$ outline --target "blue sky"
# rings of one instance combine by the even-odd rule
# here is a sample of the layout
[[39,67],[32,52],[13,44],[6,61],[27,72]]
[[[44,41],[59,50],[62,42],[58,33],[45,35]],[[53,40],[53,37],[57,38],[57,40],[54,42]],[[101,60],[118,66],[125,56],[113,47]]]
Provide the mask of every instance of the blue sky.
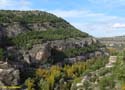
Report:
[[0,9],[23,10],[40,10],[50,12],[56,15],[65,19],[73,25],[82,31],[87,32],[92,35],[96,37],[103,37],[114,36],[125,35],[125,0],[0,0]]

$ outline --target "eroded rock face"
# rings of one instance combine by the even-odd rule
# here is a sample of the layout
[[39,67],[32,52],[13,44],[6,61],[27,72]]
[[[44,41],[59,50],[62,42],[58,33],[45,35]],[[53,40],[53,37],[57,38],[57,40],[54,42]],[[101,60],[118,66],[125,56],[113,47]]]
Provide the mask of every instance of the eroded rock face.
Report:
[[40,61],[41,60],[45,60],[46,59],[50,56],[48,51],[46,50],[41,50],[36,53],[35,59]]
[[[95,44],[97,44],[97,40],[95,38],[91,37],[88,38],[83,38],[85,39],[81,38],[76,39],[70,38],[65,40],[61,40],[47,41],[46,42],[41,44],[37,44],[33,45],[33,47],[29,50],[18,50],[18,51],[17,53],[17,49],[13,47],[9,47],[7,48],[8,52],[8,53],[13,54],[14,60],[20,62],[18,61],[26,62],[28,64],[40,63],[39,64],[42,62],[46,62],[44,61],[48,60],[49,56],[50,58],[52,54],[52,51],[53,49],[58,52],[62,52],[63,55],[63,51],[67,50],[65,49],[76,48],[83,48],[90,45]],[[97,52],[93,53],[93,52],[89,54],[88,54],[84,56],[84,55],[79,56],[78,59],[75,60],[77,60],[86,59],[90,57],[93,57],[102,55],[102,53],[101,52]],[[71,58],[77,58],[77,56],[75,57],[69,57]],[[59,54],[57,53],[56,53],[57,55]]]
[[46,31],[47,29],[45,26],[47,25],[48,28],[52,28],[52,27],[48,25],[50,24],[45,24],[45,25],[42,23],[38,23],[26,24],[22,24],[19,22],[12,22],[14,23],[9,24],[11,23],[4,23],[0,26],[0,30],[2,30],[7,31],[3,33],[7,35],[5,36],[11,37],[19,35],[18,34],[33,30],[42,31]]
[[50,47],[53,48],[54,48],[60,51],[61,49],[61,51],[66,49],[69,48],[78,48],[79,47],[80,48],[94,44],[98,43],[96,42],[98,41],[94,38],[90,37],[86,38],[83,38],[85,39],[81,38],[77,39],[71,38],[65,40],[61,40],[49,41],[45,43],[49,43]]
[[[20,71],[17,69],[15,69],[11,67],[6,63],[8,62],[2,62],[4,63],[0,63],[1,67],[0,68],[0,86],[14,86],[19,84],[20,76]],[[5,66],[6,66],[6,67],[5,68]],[[0,88],[0,90],[1,90],[1,89]],[[5,90],[6,90],[6,89],[5,88]]]
[[[0,30],[4,30],[7,31],[3,33],[7,35],[5,36],[11,37],[16,36],[21,33],[23,33],[29,31],[35,30],[36,31],[45,31],[49,29],[56,29],[61,27],[61,26],[55,23],[56,24],[54,24],[50,22],[36,23],[27,23],[29,24],[17,22],[12,22],[14,23],[5,23],[1,24],[0,28],[1,26]],[[68,25],[70,24],[68,24],[66,28],[67,28],[70,27]],[[65,28],[65,27],[62,26],[62,28]]]
[[89,53],[79,56],[72,57],[68,58],[65,58],[65,62],[72,64],[77,62],[78,61],[86,61],[86,60],[91,58],[105,55],[106,56],[104,52],[100,51],[96,51],[94,52]]
[[47,60],[47,59],[51,54],[50,49],[51,48],[47,46],[49,45],[44,44],[46,45],[42,44],[44,45],[39,44],[38,45],[34,45],[32,49],[26,52],[28,53],[24,54],[24,59],[26,62],[31,64],[32,63],[41,62],[45,60]]
[[[66,49],[73,48],[83,48],[90,45],[98,43],[96,42],[98,41],[94,38],[90,37],[88,38],[83,38],[85,39],[80,38],[78,39],[74,39],[72,38],[64,40],[60,40],[48,41],[42,44],[37,44],[32,47],[32,49],[31,49],[24,54],[23,53],[24,61],[25,61],[29,64],[39,62],[43,62],[48,59],[51,55],[52,52],[50,51],[53,49],[57,51],[62,52]],[[79,57],[78,61],[81,57],[83,60],[83,57],[87,57],[85,58],[86,60],[88,56],[89,57],[93,57],[97,54],[92,53],[92,54],[85,56],[83,56]]]
[[46,47],[48,46],[42,46],[41,49],[39,49],[35,54],[34,52],[35,58],[35,59],[39,61],[46,60],[51,54],[48,48]]

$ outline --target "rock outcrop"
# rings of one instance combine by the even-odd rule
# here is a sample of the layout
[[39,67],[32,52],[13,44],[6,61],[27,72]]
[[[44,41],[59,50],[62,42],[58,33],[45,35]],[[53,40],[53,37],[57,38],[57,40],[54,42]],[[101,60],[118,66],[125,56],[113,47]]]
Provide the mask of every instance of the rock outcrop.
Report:
[[[19,85],[20,77],[20,71],[19,70],[12,67],[11,68],[11,64],[10,66],[7,62],[2,62],[1,60],[0,65],[0,85],[2,89],[2,87],[11,86],[15,86]],[[1,90],[1,89],[0,88],[0,90]],[[6,88],[6,90],[7,90],[7,89]]]
[[[105,51],[101,49],[104,49],[104,47],[101,47],[101,44],[95,38],[91,36],[86,33],[80,31],[74,27],[69,23],[61,18],[57,17],[56,16],[46,12],[38,11],[7,11],[1,10],[0,13],[0,48],[2,48],[1,53],[3,49],[4,51],[1,56],[3,55],[5,56],[1,59],[5,59],[8,63],[0,63],[0,85],[17,85],[20,80],[20,76],[21,74],[23,78],[25,77],[29,75],[22,75],[22,74],[27,74],[25,70],[29,71],[28,70],[32,72],[35,68],[41,67],[47,64],[49,64],[47,68],[54,64],[61,63],[67,64],[66,63],[66,62],[70,63],[74,63],[78,61],[86,60],[86,59],[95,57],[103,55]],[[67,55],[70,53],[72,55]]]

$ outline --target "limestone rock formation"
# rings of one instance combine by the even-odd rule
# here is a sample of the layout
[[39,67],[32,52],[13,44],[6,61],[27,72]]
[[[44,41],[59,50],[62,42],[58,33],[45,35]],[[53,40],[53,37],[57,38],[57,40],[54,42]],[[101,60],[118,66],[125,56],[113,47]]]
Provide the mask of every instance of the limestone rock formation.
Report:
[[2,62],[1,60],[0,65],[0,85],[1,87],[4,86],[2,87],[7,86],[14,86],[19,85],[20,77],[20,71],[19,70],[12,67],[10,67],[10,64],[9,66],[7,62]]
[[0,10],[0,60],[4,62],[0,62],[0,86],[3,85],[18,85],[21,77],[22,77],[21,80],[24,84],[25,79],[27,79],[29,72],[32,73],[36,68],[41,67],[45,67],[49,68],[52,65],[60,63],[61,64],[74,63],[78,61],[83,60],[83,61],[89,58],[92,58],[98,56],[103,55],[105,51],[101,49],[103,49],[103,48],[99,42],[93,37],[84,32],[81,31],[77,29],[69,23],[63,19],[52,14],[46,12],[38,11],[18,11]]

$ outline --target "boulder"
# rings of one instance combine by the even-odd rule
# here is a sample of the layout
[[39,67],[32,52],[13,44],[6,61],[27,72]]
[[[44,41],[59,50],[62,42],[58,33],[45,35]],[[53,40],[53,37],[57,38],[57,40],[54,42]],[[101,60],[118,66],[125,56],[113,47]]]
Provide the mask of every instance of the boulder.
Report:
[[102,54],[102,52],[100,51],[95,51],[95,57],[103,55]]
[[0,69],[1,70],[0,75],[0,83],[1,81],[0,86],[4,85],[9,86],[14,86],[19,84],[20,77],[20,73],[18,69],[10,68],[6,69]]
[[29,50],[28,54],[29,52],[29,57],[26,59],[32,59],[28,61],[31,61],[33,63],[37,62],[41,62],[48,59],[48,58],[51,54],[50,47],[49,48],[47,44],[41,44],[43,45],[39,44],[38,45],[34,45],[32,49],[30,50]]

